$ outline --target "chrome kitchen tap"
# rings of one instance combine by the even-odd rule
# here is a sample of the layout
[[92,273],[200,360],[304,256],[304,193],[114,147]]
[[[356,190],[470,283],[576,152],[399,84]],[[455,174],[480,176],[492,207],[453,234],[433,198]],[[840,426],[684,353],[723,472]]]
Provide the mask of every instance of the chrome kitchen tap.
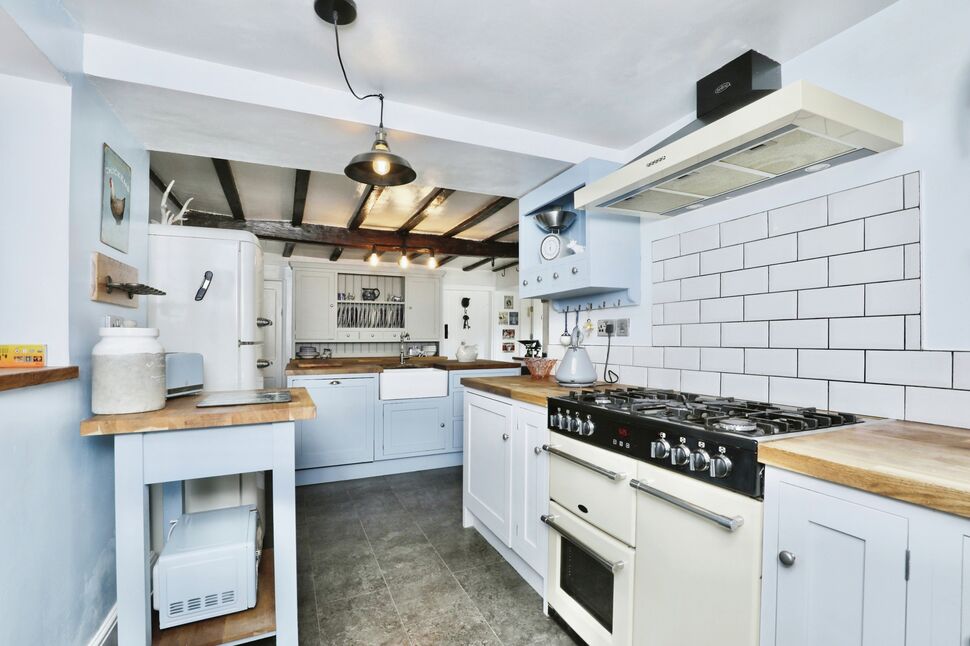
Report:
[[400,365],[405,365],[406,360],[406,356],[405,341],[410,340],[410,335],[406,332],[402,332],[400,336]]

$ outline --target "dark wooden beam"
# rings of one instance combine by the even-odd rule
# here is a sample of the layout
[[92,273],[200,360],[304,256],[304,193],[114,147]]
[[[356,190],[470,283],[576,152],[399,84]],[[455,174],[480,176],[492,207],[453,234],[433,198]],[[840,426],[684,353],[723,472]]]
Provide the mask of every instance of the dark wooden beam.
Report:
[[486,264],[494,261],[494,258],[486,258],[463,267],[463,271],[471,271]]
[[[160,192],[164,193],[167,187],[167,183],[162,180],[153,169],[150,168],[150,180]],[[176,206],[178,211],[183,207],[183,202],[177,197],[174,192],[169,192],[169,198]]]
[[329,260],[333,262],[337,261],[343,253],[343,247],[335,247],[331,253]]
[[295,246],[295,242],[286,242],[282,254],[283,257],[291,257],[293,253]]
[[454,236],[483,222],[490,217],[510,204],[514,199],[507,197],[499,197],[489,203],[479,211],[443,234],[448,237]]
[[496,241],[511,234],[516,232],[518,229],[518,224],[514,225],[496,233],[489,237],[484,240],[486,242],[491,242]]
[[458,257],[456,256],[448,256],[438,260],[438,266],[439,268],[452,261],[456,259]]
[[229,160],[213,158],[212,161],[220,182],[223,191],[234,219],[244,222],[245,218],[240,198]]
[[247,220],[242,221],[211,213],[188,211],[185,225],[250,231],[260,238],[287,242],[324,244],[349,248],[369,249],[375,246],[381,249],[407,248],[418,250],[433,250],[443,255],[507,258],[518,258],[518,243],[486,242],[424,234],[411,233],[403,236],[394,231],[371,229],[348,230],[340,227],[312,224],[304,224],[299,227],[292,227],[288,221]]
[[494,272],[497,272],[512,268],[519,264],[517,260],[512,262],[495,267],[491,270]]
[[348,223],[347,228],[352,231],[359,229],[366,218],[368,213],[380,197],[385,187],[381,187],[370,185],[366,185],[362,194]]
[[439,206],[450,196],[455,192],[451,189],[445,189],[436,187],[424,198],[414,213],[397,231],[402,234],[409,232],[415,228],[420,224],[429,216],[432,209]]
[[303,222],[308,186],[310,175],[310,171],[297,169],[295,174],[294,197],[293,203],[292,226],[300,226]]

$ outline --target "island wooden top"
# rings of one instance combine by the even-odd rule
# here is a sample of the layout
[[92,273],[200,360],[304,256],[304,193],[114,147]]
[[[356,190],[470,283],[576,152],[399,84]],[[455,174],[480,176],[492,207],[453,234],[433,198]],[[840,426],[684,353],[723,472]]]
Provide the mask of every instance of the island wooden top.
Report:
[[166,407],[156,411],[117,415],[96,415],[81,422],[80,432],[82,436],[123,434],[222,427],[250,424],[260,424],[313,419],[316,415],[316,407],[305,388],[290,388],[292,402],[201,408],[197,408],[195,404],[210,393],[175,398],[168,401]]
[[970,518],[970,430],[912,422],[872,419],[860,424],[829,432],[762,443],[759,447],[759,460],[765,464],[941,511]]
[[[562,396],[579,389],[560,386],[553,377],[542,380],[536,380],[527,375],[525,376],[489,377],[470,377],[462,378],[461,382],[465,387],[516,400],[540,406],[546,406],[548,398]],[[611,388],[623,388],[630,387],[620,384],[609,384],[597,383],[599,387],[607,386]]]
[[78,378],[79,370],[77,366],[66,366],[62,367],[22,368],[0,368],[0,391],[20,388],[54,382],[74,379]]
[[[286,367],[286,376],[307,376],[321,374],[365,374],[378,373],[398,365],[400,361],[397,355],[392,357],[345,357],[330,359],[292,359]],[[481,370],[488,369],[521,368],[521,364],[514,362],[486,360],[478,360],[471,362],[462,362],[440,356],[412,357],[407,359],[408,364],[451,371],[456,370]]]

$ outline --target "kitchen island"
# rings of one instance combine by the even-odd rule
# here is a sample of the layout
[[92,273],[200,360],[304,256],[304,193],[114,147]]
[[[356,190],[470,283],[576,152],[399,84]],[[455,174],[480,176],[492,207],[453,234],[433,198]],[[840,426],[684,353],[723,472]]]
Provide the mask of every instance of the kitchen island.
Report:
[[[296,421],[312,419],[317,411],[306,389],[291,389],[292,402],[196,409],[197,402],[206,395],[189,396],[170,400],[162,410],[124,415],[97,415],[81,422],[81,436],[112,436],[114,440],[118,640],[119,644],[152,644],[152,628],[148,486],[197,478],[268,470],[273,472],[273,560],[275,599],[261,597],[257,607],[233,615],[232,623],[223,616],[187,625],[190,635],[206,635],[201,625],[218,621],[216,640],[182,641],[178,643],[240,643],[261,636],[276,635],[278,644],[297,645],[296,553],[294,443]],[[275,616],[262,611],[268,603],[275,603]],[[168,629],[167,634],[187,627]]]

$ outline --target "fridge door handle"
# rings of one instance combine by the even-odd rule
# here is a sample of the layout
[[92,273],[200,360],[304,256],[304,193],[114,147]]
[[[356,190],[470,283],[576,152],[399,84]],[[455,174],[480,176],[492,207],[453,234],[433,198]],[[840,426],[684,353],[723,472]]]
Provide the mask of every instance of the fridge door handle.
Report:
[[206,270],[204,274],[203,280],[195,295],[194,300],[199,301],[203,300],[211,283],[213,276],[213,272],[210,270]]
[[239,346],[251,346],[260,345],[263,343],[260,341],[245,341],[239,340],[238,343]]

